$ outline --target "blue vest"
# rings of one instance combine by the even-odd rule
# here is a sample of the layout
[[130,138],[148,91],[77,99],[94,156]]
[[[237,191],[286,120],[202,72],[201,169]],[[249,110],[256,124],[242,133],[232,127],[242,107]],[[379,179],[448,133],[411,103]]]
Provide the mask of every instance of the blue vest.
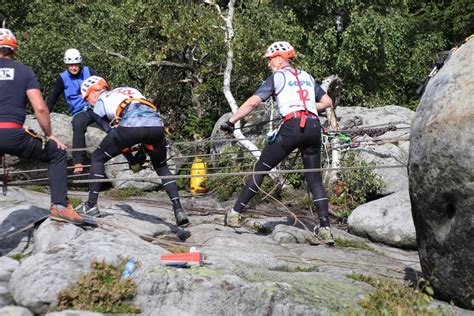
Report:
[[69,110],[73,115],[83,110],[84,107],[89,105],[89,103],[83,100],[80,91],[81,86],[84,80],[90,77],[91,73],[89,67],[83,66],[79,74],[75,76],[72,75],[66,70],[60,74],[64,84],[64,96],[69,107]]

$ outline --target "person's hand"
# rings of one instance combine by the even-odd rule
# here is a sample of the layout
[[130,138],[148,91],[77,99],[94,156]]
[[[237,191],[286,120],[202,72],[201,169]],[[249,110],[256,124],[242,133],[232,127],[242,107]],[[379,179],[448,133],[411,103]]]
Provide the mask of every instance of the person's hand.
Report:
[[222,124],[221,123],[220,129],[225,132],[231,134],[234,132],[235,128],[235,124],[230,122],[229,120]]
[[59,140],[53,135],[51,135],[47,137],[47,139],[52,141],[56,143],[58,149],[64,150],[68,147],[66,145]]

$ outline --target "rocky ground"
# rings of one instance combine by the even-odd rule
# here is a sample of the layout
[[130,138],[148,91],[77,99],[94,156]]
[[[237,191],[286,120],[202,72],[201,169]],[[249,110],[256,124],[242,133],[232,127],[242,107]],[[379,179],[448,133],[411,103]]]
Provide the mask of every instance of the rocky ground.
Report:
[[[228,205],[216,203],[210,195],[183,197],[183,203],[189,211],[191,223],[187,228],[176,228],[168,199],[161,193],[144,197],[122,200],[102,197],[100,201],[105,218],[111,225],[85,230],[73,225],[47,220],[32,232],[26,232],[1,243],[2,253],[0,275],[0,314],[15,310],[11,315],[50,314],[56,309],[58,293],[74,284],[80,276],[90,270],[90,262],[96,259],[118,264],[119,257],[134,257],[141,263],[132,276],[139,286],[134,303],[140,307],[142,315],[323,315],[360,310],[359,301],[374,289],[369,285],[347,277],[353,273],[403,280],[416,280],[421,271],[417,252],[393,248],[351,235],[342,229],[334,228],[334,235],[340,240],[350,240],[367,246],[367,248],[318,245],[314,245],[314,239],[305,230],[293,226],[292,216],[272,216],[253,215],[248,218],[244,227],[237,229],[222,226],[223,213]],[[38,206],[48,205],[49,195],[10,187],[7,197],[1,197],[0,234],[8,231],[19,218],[33,217],[46,211]],[[205,255],[205,262],[202,266],[189,269],[176,269],[160,266],[159,255],[169,252],[165,241],[185,247],[195,247]],[[445,310],[457,315],[469,315],[474,313],[434,300],[431,307],[442,305]],[[252,213],[282,213],[280,207],[262,203]],[[76,192],[72,196],[84,199],[86,193]],[[20,254],[25,256],[19,261],[8,258]],[[69,315],[67,311],[53,314]]]

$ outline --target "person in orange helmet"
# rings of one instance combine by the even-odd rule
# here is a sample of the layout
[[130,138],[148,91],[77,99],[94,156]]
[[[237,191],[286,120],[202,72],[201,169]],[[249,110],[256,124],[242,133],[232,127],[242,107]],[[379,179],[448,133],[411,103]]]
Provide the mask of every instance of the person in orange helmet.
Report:
[[[260,104],[274,95],[283,121],[277,133],[265,146],[260,157],[255,166],[255,171],[270,171],[296,148],[300,149],[305,169],[311,169],[320,168],[321,126],[318,116],[318,112],[332,106],[332,100],[309,73],[292,67],[291,63],[295,55],[295,50],[290,43],[282,41],[273,43],[268,47],[264,56],[268,61],[268,67],[272,73],[253,95],[245,101],[233,115],[220,127],[224,132],[233,133],[235,122],[243,118],[255,109]],[[321,239],[324,243],[333,244],[334,242],[330,228],[327,195],[324,189],[320,172],[309,172],[304,174],[312,193],[314,204],[318,212],[320,226],[315,228],[315,235]],[[263,180],[264,174],[250,175],[233,208],[226,212],[224,222],[227,226],[237,227],[241,226],[241,214],[251,198],[256,194]]]
[[[97,149],[93,152],[90,173],[92,179],[105,179],[105,163],[117,155],[121,154],[123,150],[137,144],[144,144],[146,154],[150,156],[151,162],[156,173],[161,176],[173,176],[167,165],[167,152],[163,120],[155,105],[149,102],[137,89],[129,87],[120,87],[109,91],[109,85],[102,77],[92,76],[84,81],[81,88],[82,97],[92,105],[96,114],[114,127],[104,138]],[[176,179],[172,178],[162,179],[163,187],[170,199],[172,204],[177,226],[182,226],[189,223],[188,217],[181,204]],[[89,196],[87,202],[75,209],[81,214],[99,212],[98,204],[98,197],[101,186],[101,182],[91,182],[89,186]]]
[[[49,112],[41,93],[40,86],[35,74],[31,68],[14,60],[14,56],[18,47],[16,39],[11,31],[0,27],[0,151],[0,155],[7,154],[14,155],[19,157],[36,159],[48,163],[48,174],[51,193],[51,219],[70,222],[76,224],[84,224],[84,219],[74,211],[67,198],[67,157],[64,144],[54,136],[51,126]],[[31,105],[45,137],[40,137],[36,135],[25,133],[23,126],[26,116],[26,106],[28,100]]]

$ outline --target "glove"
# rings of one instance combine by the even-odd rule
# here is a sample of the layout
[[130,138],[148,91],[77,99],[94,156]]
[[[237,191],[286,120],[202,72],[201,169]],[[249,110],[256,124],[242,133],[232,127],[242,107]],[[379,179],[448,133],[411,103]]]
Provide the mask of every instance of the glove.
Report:
[[235,124],[230,122],[229,120],[222,124],[221,123],[220,129],[225,132],[228,133],[233,133],[235,129]]

